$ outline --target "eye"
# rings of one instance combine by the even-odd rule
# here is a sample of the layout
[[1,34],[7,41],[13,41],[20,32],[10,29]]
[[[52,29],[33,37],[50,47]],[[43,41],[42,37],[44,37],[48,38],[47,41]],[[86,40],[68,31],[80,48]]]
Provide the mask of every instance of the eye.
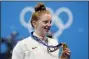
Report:
[[43,21],[45,24],[49,22],[47,21]]
[[52,21],[42,21],[46,24],[46,23],[50,23],[50,25]]
[[53,21],[50,21],[50,25],[52,22]]

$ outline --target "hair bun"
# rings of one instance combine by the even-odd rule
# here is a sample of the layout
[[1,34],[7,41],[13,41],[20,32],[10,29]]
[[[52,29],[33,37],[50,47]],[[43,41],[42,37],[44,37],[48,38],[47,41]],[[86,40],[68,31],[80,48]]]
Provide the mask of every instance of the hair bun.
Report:
[[42,3],[38,3],[38,4],[35,8],[35,12],[39,11],[46,10],[46,8],[44,4]]

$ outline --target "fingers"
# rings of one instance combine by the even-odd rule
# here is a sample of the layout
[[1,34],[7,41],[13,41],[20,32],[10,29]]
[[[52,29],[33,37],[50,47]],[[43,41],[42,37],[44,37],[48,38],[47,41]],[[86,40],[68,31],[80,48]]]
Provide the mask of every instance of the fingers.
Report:
[[64,58],[68,57],[66,58],[70,58],[70,56],[71,52],[69,48],[65,48],[62,53],[62,57]]
[[62,43],[62,46],[60,46],[64,49],[63,50],[61,57],[64,58],[70,58],[70,56],[71,52],[66,43]]
[[71,52],[69,48],[65,48],[62,52],[62,56],[61,54],[60,59],[70,59],[70,54]]
[[68,55],[70,55],[70,51],[71,53],[70,49],[66,48],[65,47],[64,53]]
[[65,53],[68,55],[70,55],[70,49],[66,48],[65,49]]

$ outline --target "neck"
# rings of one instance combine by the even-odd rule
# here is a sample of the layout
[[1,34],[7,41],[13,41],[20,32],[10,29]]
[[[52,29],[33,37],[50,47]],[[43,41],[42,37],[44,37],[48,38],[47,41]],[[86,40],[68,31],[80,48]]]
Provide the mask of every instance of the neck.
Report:
[[38,36],[44,38],[46,36],[40,32],[36,31],[34,31]]

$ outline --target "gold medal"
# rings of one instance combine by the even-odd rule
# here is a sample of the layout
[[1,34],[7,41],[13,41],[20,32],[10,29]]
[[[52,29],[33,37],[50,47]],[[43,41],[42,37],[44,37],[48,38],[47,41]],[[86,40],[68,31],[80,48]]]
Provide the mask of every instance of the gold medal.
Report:
[[65,48],[69,48],[68,47],[66,43],[63,43],[63,50],[64,52]]

